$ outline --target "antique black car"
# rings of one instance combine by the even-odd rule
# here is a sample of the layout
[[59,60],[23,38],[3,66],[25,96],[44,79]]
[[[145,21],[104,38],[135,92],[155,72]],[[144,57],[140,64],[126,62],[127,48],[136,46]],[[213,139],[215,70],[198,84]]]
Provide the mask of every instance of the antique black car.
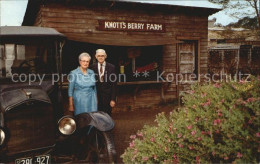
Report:
[[84,162],[95,163],[99,162],[106,163],[110,163],[115,162],[115,149],[110,131],[114,125],[113,120],[106,114],[102,112],[86,113],[79,115],[75,118],[72,114],[65,115],[67,109],[64,109],[62,91],[62,62],[62,48],[66,39],[64,35],[51,28],[35,27],[25,27],[0,27],[0,163],[18,163],[16,164],[42,163]]

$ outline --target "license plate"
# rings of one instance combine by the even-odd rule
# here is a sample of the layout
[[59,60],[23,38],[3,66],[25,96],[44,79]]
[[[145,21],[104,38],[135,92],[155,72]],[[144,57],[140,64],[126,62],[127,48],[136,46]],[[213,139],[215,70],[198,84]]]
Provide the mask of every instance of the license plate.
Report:
[[39,155],[41,156],[36,156],[32,158],[33,157],[29,157],[17,159],[15,160],[15,164],[50,164],[51,162],[50,155]]

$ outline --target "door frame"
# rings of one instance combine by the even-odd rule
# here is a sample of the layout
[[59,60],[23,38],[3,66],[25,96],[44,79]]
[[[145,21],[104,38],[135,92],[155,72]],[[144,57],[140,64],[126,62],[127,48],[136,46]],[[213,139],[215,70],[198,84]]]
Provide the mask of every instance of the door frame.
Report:
[[[198,78],[198,82],[200,82],[200,61],[201,63],[200,56],[200,52],[201,38],[199,37],[191,37],[181,36],[177,36],[176,39],[177,40],[176,45],[176,56],[177,66],[176,71],[178,75],[180,72],[180,64],[179,49],[178,44],[183,42],[183,40],[192,41],[198,42],[197,43],[197,64],[198,74],[197,72]],[[178,84],[176,80],[177,90],[178,103],[179,107],[181,105],[180,90],[179,84]],[[196,49],[196,46],[195,47]],[[196,63],[196,60],[195,61]]]

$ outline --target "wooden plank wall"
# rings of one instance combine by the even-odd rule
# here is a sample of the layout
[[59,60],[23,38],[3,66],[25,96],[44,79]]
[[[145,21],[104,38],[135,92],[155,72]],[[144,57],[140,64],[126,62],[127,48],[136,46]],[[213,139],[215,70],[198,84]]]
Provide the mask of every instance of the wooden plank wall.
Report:
[[[41,7],[35,22],[35,26],[51,27],[66,35],[68,39],[85,42],[90,38],[96,38],[97,41],[111,39],[112,35],[114,40],[119,40],[123,38],[131,37],[143,39],[146,38],[158,38],[168,40],[176,40],[177,37],[196,37],[200,39],[200,73],[207,73],[207,56],[208,16],[198,16],[174,14],[168,14],[160,12],[144,11],[132,9],[130,10],[108,8],[79,6],[64,6],[60,4],[46,4]],[[97,31],[98,24],[98,20],[115,20],[130,21],[151,22],[166,23],[166,33],[137,32],[104,31]],[[160,88],[150,83],[148,86],[142,87],[139,89],[135,102],[134,100],[132,91],[121,89],[120,97],[118,99],[118,108],[132,109],[134,107],[148,107],[160,102]],[[171,73],[176,74],[178,70],[177,67],[177,51],[176,49],[177,43],[173,41],[169,41],[168,45],[164,45],[162,59],[164,75]],[[168,85],[164,86],[165,92],[165,97],[166,101],[178,98],[177,97],[177,86],[174,81]]]

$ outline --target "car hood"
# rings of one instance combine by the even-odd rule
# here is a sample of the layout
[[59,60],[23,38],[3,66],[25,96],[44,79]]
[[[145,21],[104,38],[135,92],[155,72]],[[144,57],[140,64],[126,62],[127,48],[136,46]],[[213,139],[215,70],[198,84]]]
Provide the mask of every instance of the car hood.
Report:
[[5,112],[21,104],[32,101],[40,101],[44,102],[49,103],[51,104],[51,100],[49,98],[47,93],[40,87],[25,87],[23,88],[16,89],[12,89],[2,92],[0,92],[0,96],[1,108],[2,112]]

